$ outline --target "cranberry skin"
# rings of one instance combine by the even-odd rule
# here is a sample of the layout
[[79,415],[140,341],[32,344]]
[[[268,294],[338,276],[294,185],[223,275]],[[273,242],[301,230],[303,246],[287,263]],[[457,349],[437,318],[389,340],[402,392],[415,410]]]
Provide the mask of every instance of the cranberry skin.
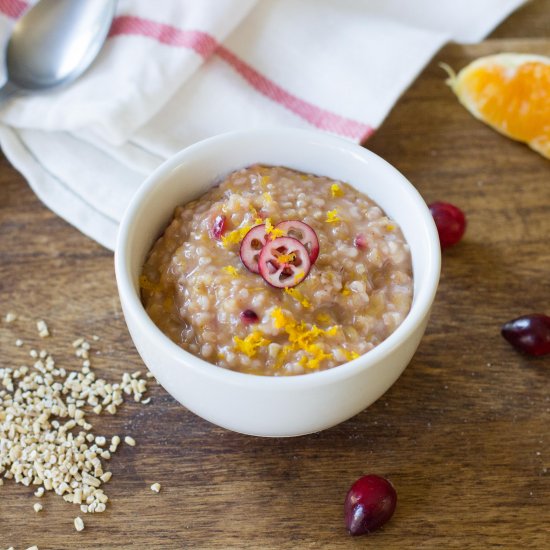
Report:
[[253,310],[247,309],[245,310],[244,310],[240,313],[240,317],[241,321],[245,324],[253,324],[258,322],[259,320],[258,316]]
[[441,247],[444,248],[452,246],[458,243],[462,238],[466,229],[467,222],[464,213],[457,207],[452,204],[443,202],[434,202],[428,206],[435,222],[439,236]]
[[368,246],[368,244],[365,235],[361,233],[360,233],[356,235],[356,236],[353,243],[355,247],[361,250],[366,250]]
[[527,354],[535,356],[540,356],[550,354],[550,317],[543,314],[529,314],[509,321],[502,326],[501,331],[502,336],[513,346],[517,349]]
[[226,222],[226,217],[223,215],[217,215],[214,220],[211,227],[210,232],[212,239],[220,240],[225,230]]
[[397,494],[392,484],[385,478],[373,474],[360,477],[351,487],[346,497],[344,505],[344,514],[346,527],[351,535],[356,536],[370,533],[378,529],[390,519],[395,511],[397,500]]
[[285,235],[292,237],[300,241],[308,251],[311,264],[314,264],[319,254],[319,241],[316,233],[313,228],[304,222],[297,220],[286,220],[276,224],[275,229],[283,230]]
[[241,260],[247,269],[253,273],[259,273],[258,259],[261,252],[266,243],[267,239],[266,228],[265,224],[259,224],[249,230],[241,242],[239,253]]

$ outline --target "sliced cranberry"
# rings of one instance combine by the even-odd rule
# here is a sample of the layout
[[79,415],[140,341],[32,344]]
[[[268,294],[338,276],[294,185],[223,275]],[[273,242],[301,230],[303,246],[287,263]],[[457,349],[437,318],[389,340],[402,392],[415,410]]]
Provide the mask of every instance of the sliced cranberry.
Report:
[[311,266],[308,251],[300,241],[291,237],[279,237],[265,244],[259,256],[258,264],[261,276],[271,285],[278,288],[293,287],[300,283],[308,274]]
[[392,516],[395,510],[397,499],[397,495],[393,485],[386,479],[373,474],[360,477],[351,487],[346,496],[344,506],[345,524],[350,534],[354,536],[366,534],[375,531],[387,522]]
[[250,229],[241,242],[240,251],[240,256],[243,263],[252,273],[259,273],[258,261],[260,253],[267,239],[265,228],[265,224],[261,224]]
[[244,310],[240,313],[240,315],[241,321],[245,324],[250,324],[257,323],[259,319],[257,314],[252,310],[248,309]]
[[367,248],[367,241],[365,235],[361,233],[360,233],[358,234],[357,234],[354,240],[354,246],[359,249],[362,250],[366,250]]
[[294,238],[301,242],[307,250],[308,252],[311,264],[315,262],[319,253],[319,241],[316,233],[311,226],[301,221],[295,220],[285,220],[276,225],[275,228],[284,231],[286,236]]
[[457,207],[452,204],[443,202],[434,202],[428,206],[435,222],[439,236],[441,247],[443,248],[451,246],[459,242],[463,236],[467,225],[465,214]]
[[219,241],[225,230],[226,224],[226,216],[222,215],[217,215],[214,219],[210,231],[211,237]]
[[501,333],[504,338],[512,345],[519,350],[530,355],[538,356],[550,354],[550,317],[543,314],[531,314],[517,318],[506,323],[502,326]]

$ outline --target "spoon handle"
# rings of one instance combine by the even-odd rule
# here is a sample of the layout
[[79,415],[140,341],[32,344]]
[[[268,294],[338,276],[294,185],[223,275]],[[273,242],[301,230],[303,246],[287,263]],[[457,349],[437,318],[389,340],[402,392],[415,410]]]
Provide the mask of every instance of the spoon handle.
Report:
[[14,85],[10,80],[6,80],[4,84],[0,88],[0,103],[8,99],[20,91],[19,88]]

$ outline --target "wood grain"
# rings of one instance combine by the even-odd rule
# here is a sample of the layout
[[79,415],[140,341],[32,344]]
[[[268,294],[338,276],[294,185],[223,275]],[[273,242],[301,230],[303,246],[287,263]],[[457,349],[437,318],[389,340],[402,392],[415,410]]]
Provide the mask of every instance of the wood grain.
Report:
[[[453,202],[465,210],[470,224],[464,242],[444,253],[441,284],[429,329],[409,368],[387,394],[365,412],[329,431],[293,439],[262,439],[238,435],[213,426],[180,407],[162,388],[154,386],[150,406],[125,405],[116,417],[100,418],[93,427],[106,434],[132,434],[138,442],[135,448],[124,447],[112,460],[113,478],[107,487],[112,502],[105,513],[85,517],[86,529],[78,534],[71,525],[78,509],[50,493],[43,498],[44,512],[34,514],[32,490],[8,481],[0,489],[0,548],[26,548],[36,543],[41,550],[96,549],[357,548],[416,549],[550,548],[550,438],[550,358],[529,359],[513,351],[499,335],[500,323],[525,312],[550,311],[550,163],[522,145],[505,139],[471,117],[458,103],[445,85],[439,60],[459,68],[478,56],[504,50],[550,54],[549,37],[516,39],[512,36],[527,36],[535,11],[538,30],[549,23],[550,2],[533,2],[492,39],[476,46],[447,45],[405,94],[368,146],[404,172],[428,202],[438,199]],[[2,158],[0,168],[0,315],[12,309],[21,316],[13,326],[0,323],[1,366],[22,365],[30,346],[43,344],[35,336],[34,319],[47,318],[53,333],[47,344],[61,365],[76,366],[69,343],[77,336],[99,334],[93,358],[98,373],[111,380],[143,367],[126,331],[116,292],[111,253],[93,243],[47,210],[31,192],[19,174]],[[350,539],[342,524],[342,502],[349,485],[360,475],[371,472],[388,476],[397,487],[399,501],[395,516],[384,529],[366,538]],[[148,487],[158,481],[164,488],[157,496]],[[17,336],[26,340],[23,349],[13,346]]]

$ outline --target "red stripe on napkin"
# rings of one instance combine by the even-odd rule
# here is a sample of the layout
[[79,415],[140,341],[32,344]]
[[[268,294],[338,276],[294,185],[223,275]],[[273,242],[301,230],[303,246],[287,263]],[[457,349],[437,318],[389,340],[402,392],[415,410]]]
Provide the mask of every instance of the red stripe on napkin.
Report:
[[184,48],[192,49],[198,54],[205,58],[210,57],[220,45],[216,39],[201,31],[189,31],[179,29],[173,26],[134,16],[119,16],[114,19],[109,34],[110,37],[125,35],[135,35],[148,37],[167,45]]
[[289,110],[317,128],[338,134],[362,142],[373,134],[373,130],[370,126],[354,120],[346,118],[316,106],[292,94],[261,74],[226,48],[220,45],[216,53],[221,59],[225,61],[241,75],[252,87],[265,96]]
[[0,12],[11,18],[16,18],[20,17],[27,8],[28,4],[21,0],[0,0]]
[[185,31],[172,26],[133,16],[119,16],[114,20],[109,36],[130,35],[138,35],[148,37],[170,46],[190,48],[203,57],[207,58],[214,54],[227,63],[247,81],[258,92],[284,107],[317,128],[335,133],[362,142],[373,134],[373,129],[368,125],[339,115],[321,108],[294,95],[260,73],[221,44],[213,37],[201,31]]

